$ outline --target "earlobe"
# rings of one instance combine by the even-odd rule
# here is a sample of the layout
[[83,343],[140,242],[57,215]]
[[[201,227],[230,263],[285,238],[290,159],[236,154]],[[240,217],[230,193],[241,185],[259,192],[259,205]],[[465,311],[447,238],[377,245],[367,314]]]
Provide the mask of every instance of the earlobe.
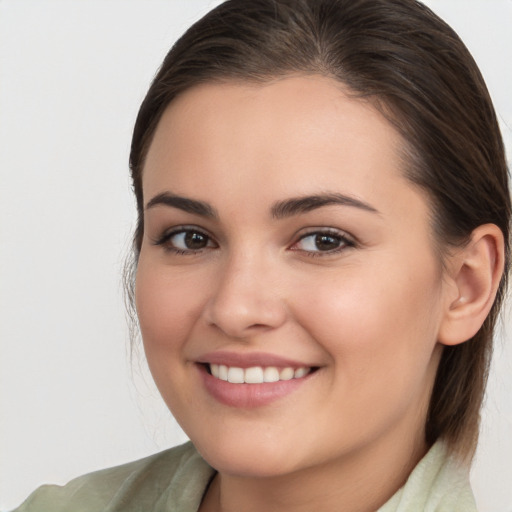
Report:
[[452,295],[447,301],[446,307],[439,331],[438,341],[445,345],[454,345],[462,343],[470,339],[477,333],[487,316],[493,304],[504,269],[504,239],[501,231],[495,224],[486,224],[474,229],[468,244],[454,255],[451,262],[450,279],[452,290]]

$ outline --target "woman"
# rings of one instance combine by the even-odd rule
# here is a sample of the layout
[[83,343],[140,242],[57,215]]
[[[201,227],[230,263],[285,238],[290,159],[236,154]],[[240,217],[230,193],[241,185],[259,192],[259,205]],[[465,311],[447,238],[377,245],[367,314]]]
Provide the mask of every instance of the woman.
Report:
[[165,401],[193,443],[121,467],[82,477],[61,488],[41,488],[19,510],[296,510],[475,510],[466,470],[474,451],[494,325],[503,295],[507,268],[510,206],[504,152],[492,105],[474,62],[456,35],[426,8],[408,0],[310,1],[227,1],[193,26],[169,52],[141,107],[134,132],[130,164],[140,217],[134,239],[136,272],[133,294],[150,369]]

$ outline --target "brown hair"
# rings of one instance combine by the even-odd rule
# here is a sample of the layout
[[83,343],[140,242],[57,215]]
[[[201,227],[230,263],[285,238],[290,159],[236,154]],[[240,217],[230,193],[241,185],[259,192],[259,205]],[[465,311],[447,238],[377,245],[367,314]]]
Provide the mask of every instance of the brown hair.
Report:
[[[506,244],[506,270],[508,265],[510,202],[504,149],[494,110],[483,79],[471,55],[454,31],[421,3],[414,0],[229,0],[210,12],[183,35],[167,55],[140,108],[133,135],[130,164],[139,217],[134,237],[135,265],[140,251],[143,233],[143,209],[142,176],[145,156],[161,116],[168,105],[178,94],[199,83],[230,80],[261,82],[292,73],[322,74],[345,84],[355,96],[368,98],[387,117],[404,139],[408,178],[427,192],[432,205],[433,226],[439,249],[464,244],[477,226],[493,222],[503,231]],[[444,349],[431,398],[425,433],[428,445],[442,437],[453,452],[467,459],[472,458],[478,436],[480,410],[483,398],[492,348],[493,331],[504,293],[506,278],[505,272],[492,310],[478,333],[468,342]]]

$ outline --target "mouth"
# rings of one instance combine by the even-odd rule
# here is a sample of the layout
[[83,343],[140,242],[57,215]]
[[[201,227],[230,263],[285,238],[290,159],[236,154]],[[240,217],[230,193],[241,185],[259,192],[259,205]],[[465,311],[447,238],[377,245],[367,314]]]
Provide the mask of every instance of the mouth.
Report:
[[311,366],[276,355],[260,353],[242,354],[230,352],[216,352],[209,354],[205,354],[196,364],[203,381],[206,390],[216,401],[233,408],[252,409],[277,403],[304,386],[311,380],[315,380],[314,375],[321,367]]
[[213,363],[205,363],[204,366],[207,372],[216,379],[234,384],[254,384],[273,383],[281,381],[289,381],[295,379],[301,379],[314,372],[319,368],[315,367],[308,367],[304,366],[296,368],[291,367],[261,366],[254,366],[246,368]]

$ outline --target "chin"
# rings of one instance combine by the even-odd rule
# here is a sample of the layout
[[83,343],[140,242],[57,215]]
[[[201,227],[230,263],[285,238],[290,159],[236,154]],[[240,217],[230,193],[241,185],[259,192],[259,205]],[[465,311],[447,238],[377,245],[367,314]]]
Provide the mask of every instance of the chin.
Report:
[[213,468],[223,474],[244,477],[262,478],[275,477],[290,473],[296,470],[300,465],[296,459],[292,460],[289,455],[295,451],[285,450],[281,443],[281,450],[276,449],[273,443],[258,442],[258,443],[243,441],[236,443],[231,442],[227,443],[218,442],[214,444],[208,443],[201,444],[193,441],[200,454]]

